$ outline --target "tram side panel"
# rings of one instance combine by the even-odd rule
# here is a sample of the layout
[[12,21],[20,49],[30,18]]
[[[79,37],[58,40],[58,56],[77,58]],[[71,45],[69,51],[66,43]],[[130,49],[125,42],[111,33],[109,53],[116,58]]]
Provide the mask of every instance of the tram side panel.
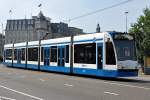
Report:
[[7,66],[12,67],[13,65],[13,49],[11,48],[7,49],[5,49],[4,52],[4,62],[3,63]]
[[110,35],[104,34],[106,35],[100,36],[97,40],[93,39],[86,41],[78,42],[74,44],[74,62],[73,69],[74,73],[78,74],[89,75],[97,76],[108,77],[118,77],[118,73],[116,61],[116,53],[114,47],[112,37],[111,39]]
[[[122,69],[119,68],[118,62],[117,55],[114,42],[111,36],[107,33],[103,33],[99,34],[90,34],[72,37],[72,38],[69,37],[56,39],[46,40],[42,40],[41,43],[38,41],[34,41],[28,42],[28,44],[24,43],[10,44],[5,45],[4,48],[4,63],[8,66],[23,68],[27,68],[35,70],[41,70],[58,72],[67,73],[72,73],[76,74],[89,75],[106,77],[110,77],[137,76],[138,71],[136,68],[132,67],[134,65],[128,66],[122,66]],[[128,62],[124,62],[128,64],[129,60]],[[123,45],[124,47],[124,44],[120,44]]]
[[[73,63],[74,61],[73,68],[73,72],[76,74],[91,75],[92,75],[96,76],[97,74],[97,65],[96,63],[98,62],[97,57],[97,53],[96,55],[97,49],[96,51],[97,45],[96,43],[77,43],[79,44],[74,44],[74,47],[73,52],[74,56]],[[101,65],[99,65],[99,68],[103,66]]]
[[40,70],[50,71],[59,72],[69,73],[70,72],[69,61],[69,52],[68,54],[69,50],[69,45],[55,45],[51,46],[47,46],[41,47],[41,61]]
[[14,56],[13,67],[24,68],[26,68],[26,55],[25,57],[26,53],[26,48],[15,48],[14,51]]
[[39,69],[38,62],[38,48],[39,50],[38,46],[33,46],[35,47],[28,47],[27,61],[27,68],[29,69],[38,70]]
[[[14,53],[13,62],[13,67],[19,67],[19,63],[18,58],[19,54],[18,53],[19,49],[15,48],[14,49],[13,55]],[[17,63],[18,63],[18,64],[17,65]]]
[[[74,44],[74,64],[73,71],[75,74],[90,75],[94,76],[109,77],[117,77],[117,69],[112,69],[114,65],[115,67],[116,65],[117,64],[111,63],[111,65],[106,65],[106,59],[109,59],[106,56],[106,54],[105,43],[101,41],[102,42],[90,43]],[[107,54],[107,56],[109,56],[110,59],[110,57],[112,55],[109,54]],[[108,60],[116,59],[114,55],[114,58]],[[113,49],[112,47],[111,49]]]

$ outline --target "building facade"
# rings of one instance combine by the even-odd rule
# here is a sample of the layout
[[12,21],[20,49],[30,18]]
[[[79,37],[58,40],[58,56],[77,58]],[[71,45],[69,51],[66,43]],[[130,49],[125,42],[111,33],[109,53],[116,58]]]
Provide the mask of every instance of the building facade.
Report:
[[46,39],[57,38],[67,36],[81,34],[83,34],[83,30],[78,28],[73,27],[69,27],[68,24],[60,22],[61,23],[51,23],[51,19],[48,17],[44,16],[42,12],[40,10],[40,14],[39,12],[38,16],[32,16],[32,19],[25,19],[7,20],[7,22],[5,32],[5,36],[6,36],[5,40],[5,44],[16,43],[28,41],[34,41],[42,39]]
[[0,60],[2,58],[4,45],[5,36],[0,33]]

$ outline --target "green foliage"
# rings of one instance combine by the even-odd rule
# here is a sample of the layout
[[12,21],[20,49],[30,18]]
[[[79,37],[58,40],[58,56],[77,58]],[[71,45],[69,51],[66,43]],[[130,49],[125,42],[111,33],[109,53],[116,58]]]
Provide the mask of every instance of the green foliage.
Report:
[[143,12],[143,15],[139,16],[139,18],[138,18],[136,23],[132,24],[130,30],[129,28],[129,32],[135,36],[136,43],[137,47],[138,53],[137,55],[139,60],[142,65],[143,63],[143,57],[147,51],[148,52],[150,53],[150,10],[149,8],[145,8]]

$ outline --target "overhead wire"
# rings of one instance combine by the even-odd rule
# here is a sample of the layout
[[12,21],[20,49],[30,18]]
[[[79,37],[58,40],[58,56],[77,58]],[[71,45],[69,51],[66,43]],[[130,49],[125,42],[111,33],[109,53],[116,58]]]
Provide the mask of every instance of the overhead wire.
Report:
[[96,10],[95,11],[84,14],[70,19],[68,20],[64,20],[64,21],[68,22],[72,22],[71,21],[79,19],[87,16],[92,15],[96,13],[104,11],[109,9],[123,5],[132,1],[134,0],[125,0],[127,1],[120,2],[118,3],[104,8]]

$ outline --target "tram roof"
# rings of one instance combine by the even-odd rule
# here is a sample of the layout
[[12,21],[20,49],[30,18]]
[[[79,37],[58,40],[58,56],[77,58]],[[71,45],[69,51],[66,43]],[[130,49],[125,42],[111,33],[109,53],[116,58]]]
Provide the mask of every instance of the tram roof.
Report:
[[64,37],[62,38],[57,38],[53,39],[43,40],[41,41],[41,45],[52,44],[66,43],[69,43],[71,41],[71,37]]
[[12,48],[13,46],[13,44],[6,44],[5,43],[4,48]]
[[23,43],[16,43],[15,42],[14,47],[25,47],[26,46],[26,42],[21,42]]
[[[86,41],[90,40],[88,41],[93,40],[95,41],[100,39],[102,40],[104,38],[104,34],[108,33],[106,32],[102,32],[104,33],[100,33],[86,34],[82,35],[74,36],[74,42]],[[41,45],[45,45],[54,44],[70,43],[71,39],[71,37],[65,37],[61,38],[58,38],[45,40],[41,40]],[[28,41],[28,46],[38,46],[39,45],[39,41],[30,41],[29,43]],[[27,43],[25,42],[21,42],[23,43],[16,43],[15,42],[14,47],[25,47]],[[4,48],[5,46],[5,48],[9,48],[13,47],[13,44],[5,44]]]

